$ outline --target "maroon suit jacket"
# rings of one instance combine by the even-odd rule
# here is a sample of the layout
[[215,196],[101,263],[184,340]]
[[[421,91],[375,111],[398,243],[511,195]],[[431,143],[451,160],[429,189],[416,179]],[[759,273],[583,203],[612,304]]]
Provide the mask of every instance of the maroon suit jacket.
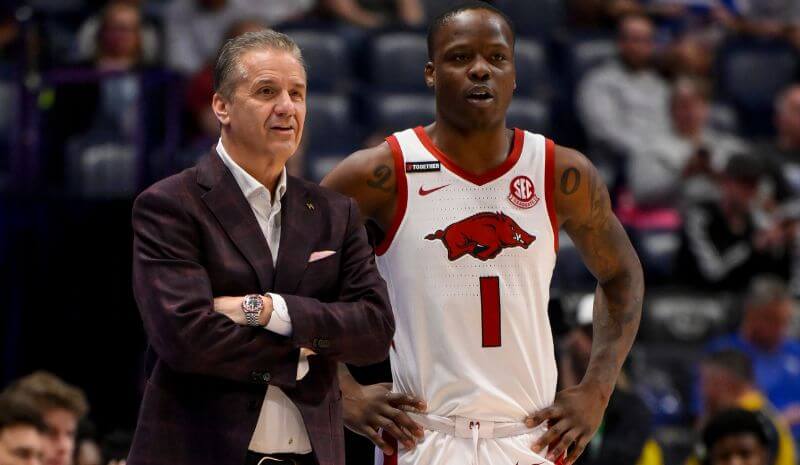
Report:
[[[380,276],[354,200],[291,176],[282,202],[280,247],[276,267],[258,222],[237,183],[214,150],[194,167],[154,184],[137,198],[133,208],[133,289],[148,338],[147,381],[129,461],[129,465],[243,465],[268,384],[280,387],[297,406],[305,423],[316,459],[320,465],[344,465],[343,423],[341,417],[341,394],[336,375],[338,361],[359,365],[385,360],[395,328],[385,283]],[[286,301],[294,329],[290,338],[263,329],[240,326],[213,310],[213,298],[266,292],[279,293]],[[309,357],[310,371],[304,379],[295,381],[300,346],[313,349],[318,355]],[[311,252],[332,249],[336,254],[308,264]]]

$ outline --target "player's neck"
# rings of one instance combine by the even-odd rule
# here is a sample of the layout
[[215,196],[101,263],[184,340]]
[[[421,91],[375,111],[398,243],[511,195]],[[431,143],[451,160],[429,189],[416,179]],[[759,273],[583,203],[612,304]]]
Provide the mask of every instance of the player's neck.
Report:
[[513,142],[513,132],[505,128],[505,124],[498,127],[478,130],[472,129],[464,130],[456,128],[442,121],[438,121],[427,127],[426,131],[436,146],[461,168],[475,174],[481,174],[490,170],[503,163],[509,155]]

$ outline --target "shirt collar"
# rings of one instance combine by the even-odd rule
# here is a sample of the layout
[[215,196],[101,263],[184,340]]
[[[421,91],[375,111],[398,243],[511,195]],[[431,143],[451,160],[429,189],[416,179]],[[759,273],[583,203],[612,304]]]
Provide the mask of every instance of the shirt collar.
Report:
[[[250,199],[252,195],[261,190],[265,190],[268,196],[272,193],[262,184],[234,161],[227,152],[220,137],[216,148],[219,155],[226,167],[230,170],[236,181],[246,198]],[[286,191],[287,185],[287,177],[286,168],[284,167],[281,172],[276,189],[276,201],[280,201]]]

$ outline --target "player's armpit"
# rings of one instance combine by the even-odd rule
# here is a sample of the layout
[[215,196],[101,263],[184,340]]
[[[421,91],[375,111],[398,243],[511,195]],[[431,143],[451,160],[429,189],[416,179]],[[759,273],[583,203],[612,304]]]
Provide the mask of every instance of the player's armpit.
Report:
[[390,224],[394,214],[397,192],[395,173],[395,162],[391,148],[386,141],[378,146],[358,151],[350,155],[341,162],[322,180],[321,185],[353,198],[358,205],[363,219],[374,219],[385,231]]

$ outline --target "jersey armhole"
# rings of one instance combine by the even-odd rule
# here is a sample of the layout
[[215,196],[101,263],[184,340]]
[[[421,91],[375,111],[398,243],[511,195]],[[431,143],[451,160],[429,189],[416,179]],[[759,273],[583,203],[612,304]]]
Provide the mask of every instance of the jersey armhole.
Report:
[[559,229],[555,206],[554,196],[555,174],[555,145],[554,141],[550,139],[546,139],[545,154],[545,197],[547,210],[553,233],[553,241],[555,252],[558,253],[559,247]]
[[407,183],[404,166],[402,151],[396,136],[393,135],[386,138],[391,150],[394,162],[395,176],[397,188],[397,200],[395,213],[388,231],[386,231],[383,239],[378,245],[375,250],[376,255],[381,256],[387,252],[401,224],[406,212],[408,196],[407,193]]

